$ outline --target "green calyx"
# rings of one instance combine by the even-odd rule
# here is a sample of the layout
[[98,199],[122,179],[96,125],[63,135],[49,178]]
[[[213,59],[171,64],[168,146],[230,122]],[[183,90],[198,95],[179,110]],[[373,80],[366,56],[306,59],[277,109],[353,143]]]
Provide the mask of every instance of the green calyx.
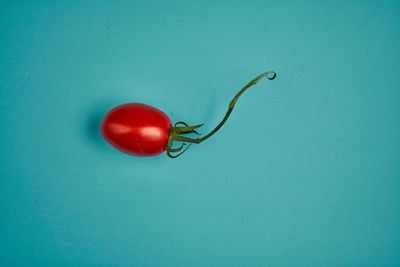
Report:
[[[200,135],[195,129],[200,127],[205,124],[190,126],[184,122],[177,122],[171,130],[166,149],[167,155],[171,158],[175,158],[179,156],[183,153],[189,148],[192,143],[198,144],[205,140],[211,136],[221,128],[226,121],[230,115],[238,98],[250,87],[256,84],[260,80],[265,77],[271,80],[275,79],[276,75],[275,71],[270,71],[262,74],[258,76],[251,81],[240,90],[230,102],[228,110],[223,119],[210,133],[200,138],[191,138],[181,135],[184,134],[191,134],[189,133]],[[178,141],[182,142],[181,147],[173,148],[174,141]],[[173,155],[172,153],[179,153]],[[188,146],[187,143],[191,143]]]

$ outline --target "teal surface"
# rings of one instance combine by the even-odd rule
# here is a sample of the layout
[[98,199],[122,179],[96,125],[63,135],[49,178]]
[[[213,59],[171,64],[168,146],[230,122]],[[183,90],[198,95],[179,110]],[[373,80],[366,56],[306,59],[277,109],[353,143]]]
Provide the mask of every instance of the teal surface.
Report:
[[[0,266],[400,266],[400,1],[9,1],[0,6]],[[226,125],[214,136],[200,145],[194,145],[180,158],[171,161],[165,154],[148,158],[132,157],[114,150],[99,135],[99,122],[110,108],[126,102],[141,102],[162,109],[174,122],[183,120],[191,124],[205,123],[200,132],[206,134],[221,120],[231,99],[239,89],[257,75],[267,70],[275,70],[279,76],[273,81],[264,79],[242,96]]]

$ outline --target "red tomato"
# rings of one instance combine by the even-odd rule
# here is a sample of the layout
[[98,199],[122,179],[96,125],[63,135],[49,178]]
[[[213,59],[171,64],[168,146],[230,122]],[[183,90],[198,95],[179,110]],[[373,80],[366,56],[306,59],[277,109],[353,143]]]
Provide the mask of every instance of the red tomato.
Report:
[[[104,139],[117,149],[128,154],[139,156],[152,156],[157,155],[166,150],[167,154],[170,158],[176,158],[186,151],[191,143],[199,144],[217,132],[224,124],[230,115],[239,97],[249,88],[257,83],[261,78],[266,77],[271,81],[277,76],[273,70],[262,74],[253,79],[238,92],[229,104],[228,110],[221,122],[209,133],[203,137],[193,138],[183,135],[188,134],[194,134],[201,135],[195,130],[204,124],[190,126],[182,121],[175,123],[173,128],[169,118],[165,113],[153,107],[144,104],[136,103],[131,103],[118,106],[109,111],[106,115],[101,126],[101,132]],[[174,147],[175,140],[181,143],[180,147]]]
[[114,147],[119,150],[128,154],[140,156],[152,156],[157,155],[165,151],[172,126],[171,121],[167,115],[161,111],[153,107],[144,104],[136,103],[129,103],[115,107],[107,113],[101,125],[101,132],[104,139]]

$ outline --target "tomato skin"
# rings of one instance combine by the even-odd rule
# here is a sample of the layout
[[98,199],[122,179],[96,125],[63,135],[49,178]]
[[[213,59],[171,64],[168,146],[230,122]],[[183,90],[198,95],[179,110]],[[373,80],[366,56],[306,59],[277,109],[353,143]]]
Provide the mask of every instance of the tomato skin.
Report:
[[152,156],[160,154],[165,151],[172,126],[171,120],[169,118],[164,112],[148,105],[137,103],[130,103],[126,104],[120,105],[110,110],[105,116],[101,125],[101,133],[104,139],[114,147],[119,150],[130,155],[143,156]]

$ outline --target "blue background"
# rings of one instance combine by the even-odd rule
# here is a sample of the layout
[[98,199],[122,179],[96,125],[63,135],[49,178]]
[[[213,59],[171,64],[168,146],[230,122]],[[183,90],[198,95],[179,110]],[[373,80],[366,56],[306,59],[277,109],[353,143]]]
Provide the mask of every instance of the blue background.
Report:
[[[400,1],[73,1],[10,1],[1,3],[0,54],[0,210],[0,264],[4,266],[21,265],[41,265],[90,266],[94,265],[169,266],[396,266],[400,265],[400,100]],[[201,131],[204,135],[222,119],[230,100],[239,89],[257,75],[273,69],[279,74],[274,81],[262,80],[242,96],[226,125],[214,136],[200,145],[194,145],[180,158],[171,161],[165,154],[151,158],[130,157],[111,148],[99,135],[99,122],[110,108],[126,102],[141,102],[157,107],[167,113],[173,122],[184,120],[191,124],[206,123]]]

